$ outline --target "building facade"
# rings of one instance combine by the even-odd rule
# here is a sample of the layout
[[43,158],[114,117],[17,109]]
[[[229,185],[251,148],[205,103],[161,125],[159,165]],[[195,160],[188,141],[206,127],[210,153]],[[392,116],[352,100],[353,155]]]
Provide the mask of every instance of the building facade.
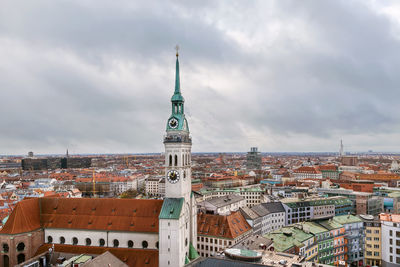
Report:
[[400,214],[380,214],[381,228],[381,237],[383,241],[382,244],[382,265],[380,266],[387,267],[394,267],[400,265]]

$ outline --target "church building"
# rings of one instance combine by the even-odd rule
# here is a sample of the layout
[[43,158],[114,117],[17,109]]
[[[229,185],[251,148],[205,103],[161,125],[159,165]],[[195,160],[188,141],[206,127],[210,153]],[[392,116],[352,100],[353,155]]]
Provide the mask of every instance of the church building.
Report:
[[13,266],[34,257],[39,257],[49,251],[54,254],[60,253],[99,255],[108,251],[130,266],[171,266],[176,267],[183,266],[198,257],[195,247],[197,246],[197,213],[195,200],[191,190],[191,147],[192,143],[188,125],[184,111],[184,99],[181,93],[180,83],[178,54],[177,52],[175,88],[171,101],[171,113],[166,125],[166,133],[164,137],[165,153],[165,174],[166,180],[164,200],[122,199],[85,199],[49,197],[43,198],[32,198],[23,200],[18,203],[0,232],[0,245],[1,251],[0,266]]

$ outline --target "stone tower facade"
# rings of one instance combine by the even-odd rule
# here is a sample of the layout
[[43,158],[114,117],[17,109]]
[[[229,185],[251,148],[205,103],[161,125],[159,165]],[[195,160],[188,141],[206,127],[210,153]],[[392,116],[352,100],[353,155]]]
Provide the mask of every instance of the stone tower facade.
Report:
[[196,247],[197,241],[197,213],[195,200],[191,193],[191,150],[192,142],[187,121],[185,117],[184,108],[184,99],[181,93],[180,86],[179,65],[178,54],[177,52],[176,67],[175,90],[171,100],[172,110],[166,126],[166,135],[164,136],[165,154],[165,197],[163,207],[159,217],[160,221],[159,224],[160,246],[159,257],[160,266],[182,266],[190,260],[191,252]]

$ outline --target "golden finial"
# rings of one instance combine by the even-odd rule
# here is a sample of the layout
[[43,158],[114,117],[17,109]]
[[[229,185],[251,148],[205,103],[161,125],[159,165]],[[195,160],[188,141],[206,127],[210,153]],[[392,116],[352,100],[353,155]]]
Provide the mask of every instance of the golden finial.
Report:
[[176,51],[176,55],[178,58],[179,54],[178,52],[179,50],[179,45],[176,45],[175,47]]

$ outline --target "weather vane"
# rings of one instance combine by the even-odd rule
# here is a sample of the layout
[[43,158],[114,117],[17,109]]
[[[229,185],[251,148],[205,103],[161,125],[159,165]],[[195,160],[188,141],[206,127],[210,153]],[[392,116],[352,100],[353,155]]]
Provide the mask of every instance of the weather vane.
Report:
[[176,45],[175,50],[176,48],[176,55],[178,58],[179,53],[178,55],[179,47],[179,45]]

